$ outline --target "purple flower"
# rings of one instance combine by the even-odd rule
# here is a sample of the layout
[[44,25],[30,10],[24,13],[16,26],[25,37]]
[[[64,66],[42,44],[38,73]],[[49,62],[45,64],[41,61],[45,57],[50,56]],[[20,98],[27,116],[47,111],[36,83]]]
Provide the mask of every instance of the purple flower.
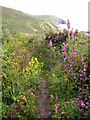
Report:
[[50,39],[49,46],[52,47],[52,41]]

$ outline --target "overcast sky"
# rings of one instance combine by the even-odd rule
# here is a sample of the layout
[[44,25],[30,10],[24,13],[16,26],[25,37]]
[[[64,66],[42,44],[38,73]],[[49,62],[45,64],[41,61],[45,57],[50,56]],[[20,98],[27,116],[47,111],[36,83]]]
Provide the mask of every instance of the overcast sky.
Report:
[[55,15],[67,21],[67,19],[69,19],[71,23],[71,27],[79,29],[80,31],[83,30],[87,31],[88,29],[88,4],[89,0],[0,0],[0,5],[3,6],[15,9],[20,10],[26,13],[28,13],[32,15]]

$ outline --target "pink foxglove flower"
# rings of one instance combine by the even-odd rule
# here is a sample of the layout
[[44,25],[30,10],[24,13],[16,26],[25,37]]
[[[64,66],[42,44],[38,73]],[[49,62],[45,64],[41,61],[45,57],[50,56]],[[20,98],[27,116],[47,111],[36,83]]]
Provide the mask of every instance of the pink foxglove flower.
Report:
[[67,21],[67,25],[68,31],[70,28],[70,23],[68,19]]
[[52,43],[51,39],[49,43],[50,47],[52,47]]
[[66,49],[64,45],[62,47],[62,51],[65,51]]
[[57,104],[55,105],[56,109],[55,107],[56,115],[58,111],[58,107]]
[[73,50],[71,53],[71,57],[73,57]]
[[68,46],[68,43],[66,41],[66,46]]
[[53,99],[53,95],[49,95],[51,96],[51,99]]
[[73,29],[72,27],[71,39],[73,39],[74,35],[73,34]]

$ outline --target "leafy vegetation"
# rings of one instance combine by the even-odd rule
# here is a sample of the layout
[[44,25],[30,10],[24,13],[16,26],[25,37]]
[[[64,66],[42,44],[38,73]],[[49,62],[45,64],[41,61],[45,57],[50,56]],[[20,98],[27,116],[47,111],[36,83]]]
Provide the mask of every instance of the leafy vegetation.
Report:
[[[88,38],[87,36],[76,31],[73,34],[73,38],[71,31],[64,30],[63,32],[59,32],[53,31],[52,33],[52,24],[44,20],[44,25],[48,24],[47,25],[51,28],[47,30],[45,29],[48,33],[40,35],[40,33],[46,32],[41,30],[43,29],[38,28],[43,20],[41,20],[36,16],[32,16],[26,15],[20,12],[20,13],[14,10],[7,9],[8,15],[6,13],[6,8],[3,8],[3,18],[2,41],[2,119],[11,120],[24,120],[22,119],[28,120],[32,118],[34,119],[37,118],[39,112],[37,102],[37,90],[39,91],[40,80],[44,79],[49,90],[48,96],[51,108],[51,114],[53,119],[57,118],[64,119],[70,119],[74,120],[79,119],[90,119],[89,104],[90,99],[89,90],[89,78],[90,80],[88,61],[89,61],[88,50]],[[28,36],[25,34],[18,33],[17,26],[20,28],[20,32],[26,32],[24,31],[30,32],[35,35],[32,36]],[[22,28],[30,25],[25,25],[29,19],[31,20],[30,27],[34,27],[29,29],[27,28],[24,29]],[[19,16],[22,21],[22,22],[18,20]],[[17,31],[12,31],[14,27]],[[1,105],[0,107],[0,115],[1,113]],[[39,35],[35,34],[39,32]],[[37,31],[34,30],[37,29]],[[1,99],[1,93],[0,96]]]
[[[90,76],[87,75],[88,50],[87,44],[88,45],[87,37],[78,33],[78,41],[75,36],[73,39],[67,37],[63,42],[62,37],[58,36],[62,34],[64,39],[64,33],[55,34],[53,33],[49,33],[48,35],[40,36],[27,37],[23,34],[21,34],[21,35],[16,32],[3,31],[2,42],[3,40],[3,45],[2,50],[3,48],[2,57],[2,70],[3,68],[2,75],[2,81],[3,79],[2,88],[2,99],[3,105],[2,107],[3,119],[24,119],[37,118],[38,111],[36,97],[35,99],[36,91],[40,82],[39,83],[40,77],[41,74],[46,81],[47,81],[47,85],[49,89],[49,95],[48,95],[50,99],[51,107],[52,118],[57,118],[68,119],[66,118],[75,119],[79,119],[83,118],[84,119],[89,117],[89,113],[88,109],[89,105],[89,87],[88,85]],[[49,39],[51,39],[54,46],[50,47],[49,44]],[[70,46],[69,43],[69,38],[70,40]],[[57,41],[61,41],[60,45],[60,42]],[[56,37],[53,36],[55,35]]]

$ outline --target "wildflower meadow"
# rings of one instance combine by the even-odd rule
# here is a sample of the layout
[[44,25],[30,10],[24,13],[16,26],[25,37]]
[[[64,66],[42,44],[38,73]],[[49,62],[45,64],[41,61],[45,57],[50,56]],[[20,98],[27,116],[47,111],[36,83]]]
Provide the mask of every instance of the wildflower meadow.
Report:
[[[90,95],[89,94],[89,79],[90,79],[88,63],[88,37],[85,35],[78,32],[77,31],[73,32],[73,27],[71,30],[69,19],[68,22],[67,26],[68,30],[64,30],[61,32],[56,33],[52,32],[41,35],[26,36],[25,34],[21,34],[15,31],[11,31],[3,30],[2,33],[2,119],[5,120],[30,120],[31,118],[36,119],[34,118],[39,119],[40,109],[38,103],[37,96],[43,96],[47,97],[47,99],[43,97],[44,99],[48,100],[50,108],[50,113],[51,119],[59,118],[64,120],[69,119],[73,120],[80,119],[89,119],[90,115],[89,108]],[[45,110],[43,113],[43,108],[46,104],[42,105],[43,99],[39,100],[41,105],[43,114],[45,114]],[[48,89],[48,93],[46,96],[43,90],[43,89],[46,90]],[[41,80],[45,80],[46,85],[41,84]],[[41,85],[41,87],[42,88],[38,87]],[[42,91],[39,90],[42,89],[42,90]]]

